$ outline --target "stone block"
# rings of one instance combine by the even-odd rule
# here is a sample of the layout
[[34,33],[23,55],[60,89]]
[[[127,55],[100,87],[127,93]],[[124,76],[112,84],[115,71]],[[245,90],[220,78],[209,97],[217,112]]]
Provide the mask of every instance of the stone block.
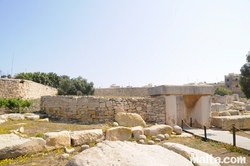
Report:
[[128,140],[130,139],[132,135],[132,131],[131,128],[125,127],[113,127],[115,128],[111,128],[106,131],[106,140],[112,141],[116,141],[118,140],[123,141]]
[[222,128],[224,130],[230,130],[232,128],[232,124],[235,124],[236,127],[240,129],[250,129],[250,115],[240,115],[236,116],[226,116],[212,117],[211,120],[211,125],[217,127]]
[[117,113],[115,116],[115,120],[117,121],[119,125],[124,126],[130,127],[139,126],[146,126],[146,123],[145,122],[139,114],[133,113],[126,113],[120,112],[122,113]]
[[48,146],[57,146],[55,147],[69,146],[71,143],[70,135],[69,131],[63,131],[59,132],[48,132],[44,134],[46,142],[47,147]]
[[95,129],[91,130],[88,130],[74,131],[70,133],[71,141],[72,146],[76,146],[86,144],[93,142],[99,142],[104,139],[104,138],[103,134],[102,129]]
[[162,124],[163,125],[155,125],[150,127],[144,128],[144,134],[147,136],[157,136],[159,134],[166,134],[166,133],[170,135],[171,135],[172,131],[173,133],[173,128],[171,126]]

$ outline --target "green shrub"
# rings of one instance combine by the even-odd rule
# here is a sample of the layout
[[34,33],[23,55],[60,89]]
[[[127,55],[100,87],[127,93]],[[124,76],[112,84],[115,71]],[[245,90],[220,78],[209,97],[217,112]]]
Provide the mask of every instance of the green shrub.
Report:
[[27,108],[31,106],[32,105],[32,101],[26,100],[24,100],[19,97],[17,98],[10,98],[8,99],[4,98],[0,98],[0,107],[4,107],[8,108],[13,111],[16,112],[16,111],[20,113],[26,106]]
[[231,95],[232,94],[231,90],[221,87],[217,87],[215,90],[214,95],[218,95],[222,96],[227,95]]

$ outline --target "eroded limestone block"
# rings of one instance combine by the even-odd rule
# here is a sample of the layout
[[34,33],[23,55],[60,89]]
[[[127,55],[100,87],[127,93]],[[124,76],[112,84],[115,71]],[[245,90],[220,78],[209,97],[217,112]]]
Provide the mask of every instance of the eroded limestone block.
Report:
[[0,137],[0,159],[10,158],[14,158],[19,156],[26,155],[34,154],[43,150],[45,145],[45,140],[44,140],[41,138],[33,138],[35,137],[29,138],[23,138],[18,136],[14,134],[1,134]]
[[218,163],[216,163],[216,159],[215,158],[211,156],[211,160],[207,161],[209,162],[204,163],[204,161],[198,160],[194,160],[196,156],[198,158],[196,159],[204,158],[205,160],[207,156],[209,156],[210,155],[202,151],[192,148],[186,146],[181,144],[168,142],[166,144],[165,142],[162,146],[172,151],[182,155],[183,156],[187,159],[193,161],[194,164],[198,166],[220,166],[220,164]]
[[155,125],[150,127],[144,128],[144,134],[147,136],[157,136],[159,134],[166,134],[166,133],[170,135],[171,135],[172,131],[173,133],[173,128],[171,126],[162,124],[163,125]]
[[250,129],[250,115],[238,115],[236,116],[229,116],[225,117],[221,116],[217,117],[212,117],[211,120],[211,125],[217,127],[222,128],[224,130],[230,130],[232,128],[232,124],[235,124],[236,127],[240,129]]
[[62,131],[60,132],[48,132],[44,134],[46,142],[46,145],[49,146],[57,146],[55,147],[59,146],[60,147],[65,146],[69,146],[71,144],[70,133],[69,131]]
[[144,131],[142,127],[143,126],[135,126],[137,127],[132,127],[132,133],[134,138],[138,139],[140,135],[144,135]]
[[104,139],[104,137],[102,129],[94,129],[92,130],[88,130],[74,131],[70,133],[71,141],[72,146],[76,146],[85,144],[93,142],[99,142]]
[[232,115],[239,115],[239,110],[228,110],[229,114],[230,112],[230,115],[234,116]]
[[132,131],[131,128],[125,127],[113,127],[115,128],[111,128],[106,131],[106,140],[112,141],[116,141],[118,140],[123,141],[128,140],[130,139],[132,135]]
[[121,127],[122,126],[130,127],[141,126],[146,126],[146,123],[145,122],[139,114],[133,113],[128,113],[120,112],[116,114],[115,119]]

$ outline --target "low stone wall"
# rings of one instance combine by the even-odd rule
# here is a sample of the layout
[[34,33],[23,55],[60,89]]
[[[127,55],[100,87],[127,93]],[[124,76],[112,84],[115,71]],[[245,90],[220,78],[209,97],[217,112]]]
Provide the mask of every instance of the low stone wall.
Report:
[[47,86],[37,83],[36,83],[32,81],[16,79],[0,79],[0,97],[7,98],[13,98],[20,97],[24,99],[38,99],[42,96],[47,95],[56,95],[57,93],[57,89]]
[[238,94],[234,94],[232,95],[226,95],[224,96],[216,95],[212,97],[212,102],[215,103],[228,104],[233,102],[231,101],[239,101],[239,97]]
[[107,96],[112,97],[116,96],[121,97],[143,97],[148,96],[148,88],[146,87],[126,87],[122,88],[96,88],[94,94],[94,96]]
[[42,96],[41,99],[41,106],[40,104],[41,110],[45,110],[49,117],[56,118],[63,120],[74,120],[79,121],[86,124],[93,123],[102,123],[106,122],[113,121],[115,116],[117,112],[123,111],[131,113],[137,113],[142,116],[145,121],[149,123],[156,123],[163,124],[166,122],[165,103],[165,97],[147,98],[115,98],[93,97],[94,96],[88,97],[78,97],[56,96]]

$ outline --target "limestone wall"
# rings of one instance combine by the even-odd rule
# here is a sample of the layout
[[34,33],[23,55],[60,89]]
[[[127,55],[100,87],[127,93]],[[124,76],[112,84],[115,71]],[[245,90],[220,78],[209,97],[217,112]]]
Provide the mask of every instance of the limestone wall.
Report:
[[239,101],[239,97],[238,94],[235,94],[231,95],[227,95],[223,96],[217,95],[213,96],[212,101],[214,103],[218,103],[225,104],[232,103],[232,101]]
[[45,110],[48,115],[53,118],[57,118],[61,120],[74,120],[79,121],[86,124],[93,123],[102,123],[106,122],[113,121],[116,113],[122,111],[133,113],[137,113],[141,115],[144,120],[149,123],[165,123],[165,119],[166,115],[165,110],[165,101],[164,97],[148,98],[136,97],[138,98],[117,98],[91,97],[78,97],[56,96],[43,96],[41,99],[41,110]]
[[148,96],[148,88],[146,87],[127,87],[123,88],[96,88],[94,94],[94,96],[107,96],[112,97],[116,96],[121,97],[143,97]]
[[14,79],[0,79],[0,97],[9,98],[21,97],[24,99],[37,99],[45,95],[56,95],[57,93],[57,89],[47,86],[45,86],[41,84],[26,80]]

